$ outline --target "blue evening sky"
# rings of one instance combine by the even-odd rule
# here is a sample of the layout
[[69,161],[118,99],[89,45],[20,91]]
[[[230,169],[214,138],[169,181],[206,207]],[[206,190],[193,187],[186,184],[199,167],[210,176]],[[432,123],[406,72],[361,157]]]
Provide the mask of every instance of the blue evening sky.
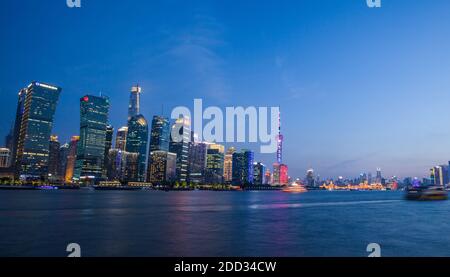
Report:
[[[0,2],[0,93],[2,97],[0,136],[6,135],[14,117],[18,90],[34,80],[55,84],[63,88],[55,120],[54,131],[63,142],[79,132],[79,98],[87,93],[109,95],[112,103],[111,122],[116,129],[125,124],[130,86],[138,82],[143,88],[142,113],[149,119],[164,108],[166,116],[175,105],[193,106],[193,98],[203,98],[205,105],[228,106],[281,106],[284,138],[284,162],[289,165],[291,177],[303,177],[307,168],[312,167],[323,177],[355,176],[362,172],[373,172],[381,166],[384,176],[425,176],[432,165],[447,163],[450,158],[450,0],[383,0],[383,8],[369,9],[364,0],[227,1],[135,0],[125,1],[83,0],[81,9],[68,9],[64,0],[5,0]],[[275,159],[275,155],[256,154],[257,159],[270,165]],[[258,150],[257,145],[243,145]]]

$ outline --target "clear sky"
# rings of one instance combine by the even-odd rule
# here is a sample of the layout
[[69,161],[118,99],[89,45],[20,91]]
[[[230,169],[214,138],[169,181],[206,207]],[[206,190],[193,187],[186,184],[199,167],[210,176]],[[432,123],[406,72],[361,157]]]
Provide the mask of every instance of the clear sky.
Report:
[[[13,121],[18,90],[34,80],[55,84],[63,88],[53,131],[64,141],[79,131],[79,98],[87,93],[109,95],[112,103],[111,123],[116,129],[125,124],[130,86],[138,82],[143,87],[142,112],[148,119],[164,110],[167,116],[174,106],[182,105],[193,106],[193,98],[203,98],[206,105],[229,106],[281,106],[284,138],[284,161],[289,165],[291,177],[304,176],[307,168],[312,167],[323,177],[355,176],[362,172],[373,172],[380,166],[385,176],[425,176],[432,165],[447,163],[450,158],[450,0],[383,0],[381,9],[369,9],[364,0],[228,1],[135,0],[129,1],[82,0],[82,9],[68,9],[64,0],[5,0],[0,2],[0,92],[2,99],[0,114],[0,136],[4,138]],[[275,159],[275,155],[255,155],[258,159],[270,165]],[[258,150],[259,145],[238,145]]]

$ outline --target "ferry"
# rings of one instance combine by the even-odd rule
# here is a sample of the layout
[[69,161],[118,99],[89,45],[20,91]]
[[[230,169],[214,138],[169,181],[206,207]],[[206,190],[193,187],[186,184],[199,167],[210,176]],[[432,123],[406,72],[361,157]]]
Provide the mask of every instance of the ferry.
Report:
[[448,192],[442,187],[436,186],[432,186],[434,187],[427,187],[411,188],[406,190],[406,193],[405,198],[408,200],[426,201],[441,200],[447,200],[448,198]]
[[291,193],[302,193],[307,192],[307,189],[302,185],[295,183],[282,189],[282,192]]

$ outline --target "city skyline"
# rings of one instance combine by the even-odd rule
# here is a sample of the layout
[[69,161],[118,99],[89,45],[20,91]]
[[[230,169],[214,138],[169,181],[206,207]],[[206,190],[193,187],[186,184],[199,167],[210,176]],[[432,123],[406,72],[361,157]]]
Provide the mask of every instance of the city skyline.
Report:
[[[6,104],[1,111],[0,137],[5,137],[13,123],[19,89],[34,79],[63,87],[52,133],[59,136],[60,143],[69,142],[72,135],[79,135],[78,99],[85,94],[104,94],[110,97],[113,111],[110,122],[116,130],[125,125],[130,85],[138,83],[143,87],[141,113],[149,120],[155,115],[167,115],[174,106],[190,104],[195,97],[201,96],[208,105],[280,105],[283,116],[284,157],[292,177],[303,177],[310,166],[324,178],[342,176],[357,176],[362,172],[375,172],[379,166],[385,175],[428,177],[430,168],[438,164],[446,164],[450,157],[449,132],[442,127],[450,115],[445,106],[450,100],[446,93],[450,88],[447,78],[449,57],[445,26],[450,26],[448,18],[438,14],[449,8],[447,1],[435,1],[433,5],[400,1],[384,4],[383,8],[376,10],[366,9],[364,1],[347,2],[339,1],[301,1],[291,13],[282,5],[260,4],[253,23],[244,20],[252,8],[251,4],[206,3],[202,1],[180,5],[185,14],[173,10],[174,3],[145,2],[121,3],[107,9],[114,21],[102,14],[99,26],[92,24],[95,15],[107,8],[98,3],[87,3],[79,10],[68,9],[63,4],[26,2],[18,8],[14,2],[4,4],[1,34],[5,39],[0,52],[4,65],[0,79],[0,91]],[[26,31],[32,24],[33,15],[49,8],[66,16],[55,25],[58,16],[50,15],[34,26],[35,32]],[[226,145],[255,150],[255,159],[271,167],[274,155],[259,155],[255,145]],[[132,12],[152,14],[151,22],[145,23],[137,16],[131,20],[125,15]],[[11,17],[13,9],[21,10],[27,19],[19,23],[19,18]],[[20,41],[30,39],[46,41],[46,47]],[[182,24],[162,17],[173,11]],[[95,28],[96,37],[87,34],[89,28]],[[236,17],[232,18],[225,11],[236,10]],[[348,44],[346,32],[354,36]],[[318,23],[316,16],[328,19]],[[431,17],[431,10],[437,14]]]

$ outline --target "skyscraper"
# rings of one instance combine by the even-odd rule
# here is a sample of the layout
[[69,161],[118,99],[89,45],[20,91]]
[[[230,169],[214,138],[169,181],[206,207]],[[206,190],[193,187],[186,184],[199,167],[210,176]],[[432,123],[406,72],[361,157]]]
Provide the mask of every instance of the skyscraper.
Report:
[[91,184],[104,178],[103,171],[106,140],[106,131],[110,104],[108,97],[87,95],[80,99],[80,140],[77,146],[77,159],[74,172],[74,180]]
[[165,117],[161,116],[154,116],[152,122],[151,132],[150,139],[150,152],[155,151],[169,151],[170,139],[170,126],[169,119]]
[[227,183],[231,183],[232,181],[232,173],[233,155],[234,151],[235,153],[235,149],[234,147],[230,147],[227,151],[225,155],[224,162],[224,182]]
[[265,179],[266,170],[266,166],[260,162],[255,162],[254,165],[253,184],[256,185],[260,185],[267,184],[266,180]]
[[208,144],[207,155],[206,178],[206,184],[223,184],[224,164],[224,146],[219,144]]
[[103,167],[104,172],[104,176],[106,176],[107,172],[107,170],[106,166],[108,163],[108,157],[109,151],[112,147],[112,142],[114,133],[114,129],[113,126],[109,125],[107,125],[106,130],[105,146],[104,155],[104,169]]
[[126,140],[128,133],[128,127],[126,126],[119,128],[116,135],[116,139],[115,148],[120,150],[125,151],[126,145]]
[[7,148],[0,148],[0,168],[8,168],[10,165],[10,150]]
[[[177,181],[182,182],[186,182],[187,178],[189,158],[189,147],[191,140],[191,122],[189,117],[180,116],[172,127],[171,135],[171,139],[169,149],[171,153],[175,153],[177,156]],[[175,134],[175,137],[172,136]]]
[[65,175],[67,164],[67,158],[69,154],[70,149],[70,145],[69,143],[65,143],[60,147],[59,152],[59,159],[58,172],[58,176],[60,180],[65,180]]
[[241,150],[241,152],[237,152],[233,154],[232,175],[233,177],[231,182],[235,185],[246,185],[253,184],[253,175],[254,167],[253,169],[254,159],[254,153],[249,150]]
[[64,178],[66,183],[72,183],[73,179],[77,155],[77,146],[80,139],[80,137],[78,136],[73,136],[69,145],[69,150],[68,152],[66,165],[65,172],[65,178]]
[[[61,88],[38,82],[32,82],[27,88],[25,92],[21,91],[19,95],[19,103],[18,110],[20,114],[16,118],[16,125],[20,119],[20,130],[17,139],[16,170],[16,176],[25,179],[47,179],[49,152],[49,140],[53,125],[53,119],[61,90]],[[25,98],[23,104],[21,101],[23,96],[23,92]]]
[[49,156],[48,169],[48,173],[49,179],[56,181],[59,175],[59,174],[60,150],[60,144],[58,140],[58,136],[54,135],[53,134],[50,138],[49,145]]
[[314,170],[312,169],[308,169],[306,175],[306,183],[307,187],[311,187],[311,188],[316,186],[315,181],[314,174]]
[[11,141],[9,142],[11,145],[7,147],[9,148],[11,153],[10,162],[10,166],[14,168],[18,165],[17,162],[17,151],[20,132],[23,114],[24,114],[24,107],[25,103],[26,91],[28,89],[24,88],[26,89],[21,89],[18,94],[18,100],[16,112],[15,120],[13,128]]
[[132,87],[131,90],[129,102],[128,115],[128,121],[134,116],[136,116],[140,114],[140,95],[142,91],[140,86],[139,85],[135,85],[137,86]]
[[272,179],[273,184],[283,185],[287,185],[289,177],[288,176],[288,166],[284,164],[283,165],[282,147],[284,138],[282,134],[281,133],[281,118],[279,113],[279,127],[277,139],[277,160],[273,165],[273,181]]
[[382,178],[381,169],[379,168],[377,168],[376,178],[375,182],[378,184],[381,184],[382,182]]
[[201,184],[205,183],[205,177],[207,161],[207,154],[208,144],[204,142],[191,142],[189,149],[189,156],[188,179],[189,183]]
[[146,178],[147,149],[148,141],[148,124],[144,116],[140,115],[134,115],[128,122],[128,131],[126,147],[126,152],[134,153],[138,153],[137,176],[128,176],[130,179],[127,181],[138,182],[144,182]]
[[122,181],[123,179],[124,166],[126,163],[125,156],[123,155],[123,151],[119,149],[110,149],[108,153],[108,162],[106,166],[107,170],[107,177],[109,181]]
[[158,185],[161,185],[173,182],[176,180],[176,154],[165,151],[156,150],[150,153],[151,157],[150,158],[152,162],[149,167],[149,179],[148,181]]

